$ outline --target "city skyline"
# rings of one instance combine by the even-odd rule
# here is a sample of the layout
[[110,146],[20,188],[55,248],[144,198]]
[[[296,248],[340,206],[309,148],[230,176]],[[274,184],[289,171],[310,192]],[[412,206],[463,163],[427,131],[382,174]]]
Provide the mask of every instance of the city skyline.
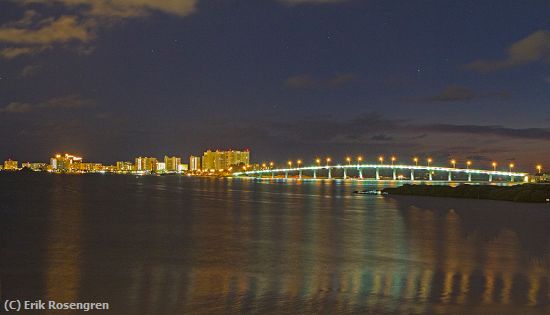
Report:
[[137,155],[159,156],[201,151],[205,147],[253,148],[257,160],[287,160],[290,154],[306,159],[322,153],[335,157],[351,154],[398,156],[430,156],[443,162],[452,158],[490,163],[494,159],[505,165],[512,161],[519,165],[550,164],[550,80],[548,76],[550,52],[549,2],[540,0],[521,7],[514,1],[489,2],[463,1],[459,5],[430,1],[419,2],[286,0],[250,1],[167,1],[93,1],[89,0],[19,1],[3,1],[0,18],[0,131],[5,135],[0,156],[38,160],[55,152],[77,152],[93,160],[114,161]]
[[[346,168],[352,169],[357,167],[369,169],[376,169],[376,179],[380,178],[377,165],[383,169],[388,168],[393,171],[393,180],[397,179],[396,171],[408,169],[411,173],[410,177],[414,180],[414,169],[423,170],[430,169],[449,172],[449,182],[451,177],[451,172],[465,173],[469,170],[481,171],[482,174],[486,174],[524,176],[531,174],[535,176],[548,176],[546,170],[542,164],[538,163],[532,166],[531,170],[520,167],[514,162],[502,164],[494,160],[487,165],[478,165],[472,160],[463,160],[452,159],[445,162],[437,161],[430,157],[421,157],[415,156],[403,160],[394,155],[387,157],[381,154],[371,160],[363,155],[351,156],[349,155],[341,159],[335,159],[330,157],[307,159],[288,160],[283,162],[272,160],[255,161],[250,159],[250,150],[229,150],[225,151],[206,149],[201,156],[189,155],[187,163],[182,163],[182,156],[170,156],[164,155],[163,161],[155,157],[141,156],[135,157],[133,162],[127,159],[105,164],[97,161],[84,163],[84,157],[67,153],[63,154],[58,153],[51,157],[48,163],[37,161],[24,160],[19,168],[20,160],[9,158],[4,161],[3,170],[18,170],[28,168],[37,171],[89,171],[96,172],[100,171],[121,172],[133,171],[172,172],[178,173],[200,171],[225,171],[228,175],[232,173],[256,175],[263,174],[271,174],[272,178],[275,173],[266,171],[273,170],[280,172],[287,170],[300,170],[299,178],[302,178],[302,170],[309,171],[333,168],[345,170],[342,178],[346,179]],[[70,169],[74,162],[78,162],[78,167],[74,170]],[[360,170],[357,178],[364,179]],[[398,177],[405,178],[401,173]],[[287,171],[284,178],[288,178]],[[316,178],[315,171],[312,178]],[[469,176],[468,181],[472,181]]]

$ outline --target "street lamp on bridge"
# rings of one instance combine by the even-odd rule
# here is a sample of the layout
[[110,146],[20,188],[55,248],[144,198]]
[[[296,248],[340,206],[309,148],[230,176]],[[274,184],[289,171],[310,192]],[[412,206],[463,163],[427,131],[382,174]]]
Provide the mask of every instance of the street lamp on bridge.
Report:
[[361,163],[363,159],[362,156],[358,156],[357,159],[358,163],[360,164]]
[[382,156],[379,157],[380,164],[383,164],[384,161],[384,157]]
[[318,158],[316,160],[317,165],[320,166],[321,164],[321,160],[322,159]]
[[467,163],[467,169],[469,169],[472,164],[472,162],[471,161],[467,161],[466,165]]
[[414,157],[413,160],[414,161],[416,166],[418,166],[419,159],[416,157]]
[[496,171],[497,163],[496,162],[492,162],[492,166],[494,171]]
[[433,160],[431,159],[433,158],[428,158],[427,161],[427,166],[429,167]]
[[538,174],[542,174],[542,164],[541,166],[540,164],[536,166],[538,173]]
[[331,158],[326,158],[326,165],[328,168],[330,161],[331,163]]
[[454,169],[455,167],[456,169],[456,161],[457,160],[453,159],[452,158],[451,163]]
[[391,158],[391,165],[393,166],[396,160],[396,158],[397,157],[393,156]]
[[351,158],[350,157],[346,157],[346,160],[348,163],[349,166],[351,163]]
[[514,167],[515,167],[515,164],[514,163],[510,163],[509,166],[509,171],[512,172]]

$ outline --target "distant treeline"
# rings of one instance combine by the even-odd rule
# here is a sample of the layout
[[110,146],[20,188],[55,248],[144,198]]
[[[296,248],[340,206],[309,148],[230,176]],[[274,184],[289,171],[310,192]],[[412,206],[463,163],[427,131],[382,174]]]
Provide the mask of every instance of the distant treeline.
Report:
[[478,185],[470,185],[466,184],[455,187],[436,185],[416,185],[406,184],[402,186],[394,188],[386,188],[382,190],[385,193],[396,195],[410,195],[459,198],[481,199],[500,200],[520,202],[549,202],[550,198],[550,185],[540,184],[524,184],[512,186]]

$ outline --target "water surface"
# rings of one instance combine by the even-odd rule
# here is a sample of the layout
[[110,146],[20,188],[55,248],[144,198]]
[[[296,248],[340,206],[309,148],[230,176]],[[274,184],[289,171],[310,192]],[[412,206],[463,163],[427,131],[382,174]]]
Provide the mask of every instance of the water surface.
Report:
[[0,179],[0,206],[2,237],[2,291],[4,298],[107,302],[111,304],[110,314],[324,313],[329,314],[367,313],[416,314],[550,314],[550,209],[549,205],[422,197],[387,197],[355,195],[353,190],[373,188],[373,183],[344,181],[293,181],[192,178],[174,176],[150,177],[88,175],[82,176],[36,174],[1,174]]

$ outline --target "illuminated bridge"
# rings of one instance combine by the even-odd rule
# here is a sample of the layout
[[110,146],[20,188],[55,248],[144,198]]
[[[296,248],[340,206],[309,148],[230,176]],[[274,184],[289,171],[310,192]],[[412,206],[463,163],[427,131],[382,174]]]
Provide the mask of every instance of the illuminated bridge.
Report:
[[302,179],[308,178],[317,179],[340,179],[414,181],[440,181],[491,182],[496,181],[505,182],[524,182],[528,181],[528,174],[519,172],[475,169],[469,168],[442,167],[432,166],[380,164],[346,164],[344,165],[327,165],[281,168],[265,168],[257,170],[244,170],[240,172],[233,173],[234,176],[241,176],[265,178]]

